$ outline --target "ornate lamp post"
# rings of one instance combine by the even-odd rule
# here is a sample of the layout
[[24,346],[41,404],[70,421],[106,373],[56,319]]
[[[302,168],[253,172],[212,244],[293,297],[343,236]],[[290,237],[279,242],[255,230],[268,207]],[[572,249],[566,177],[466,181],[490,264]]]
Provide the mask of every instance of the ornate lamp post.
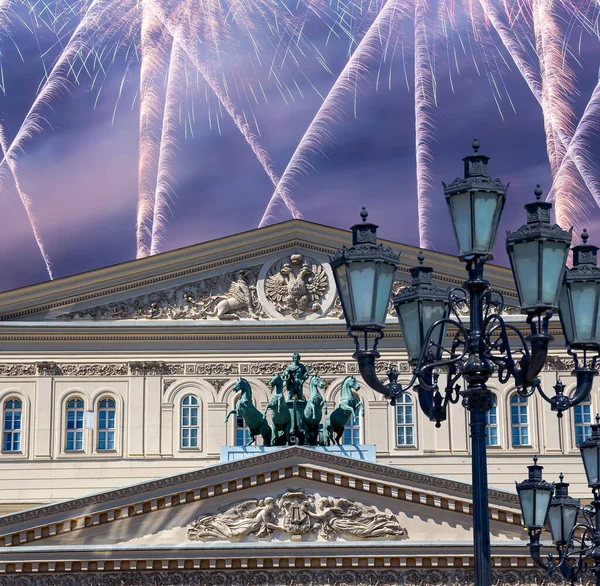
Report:
[[[543,393],[538,376],[545,362],[551,337],[548,329],[550,317],[558,307],[558,298],[572,234],[549,222],[551,204],[540,201],[541,189],[536,189],[536,201],[527,205],[527,224],[507,236],[507,244],[523,314],[527,315],[530,335],[526,337],[502,318],[503,298],[484,278],[484,264],[491,259],[507,189],[501,181],[488,175],[488,157],[479,154],[479,143],[474,141],[474,154],[464,159],[464,178],[458,178],[444,189],[461,258],[465,263],[468,277],[463,286],[445,290],[432,285],[433,270],[423,264],[423,255],[419,254],[419,265],[411,270],[413,284],[393,299],[414,374],[406,386],[399,385],[397,371],[393,368],[388,374],[389,383],[381,382],[376,373],[377,345],[385,330],[385,308],[391,295],[392,281],[389,273],[398,266],[400,257],[376,242],[376,226],[367,222],[366,209],[361,214],[363,222],[352,227],[353,245],[337,252],[331,262],[349,333],[355,340],[356,350],[354,354],[362,377],[369,386],[394,401],[414,385],[419,397],[419,404],[429,418],[438,424],[446,418],[448,404],[460,401],[470,413],[476,585],[487,586],[491,583],[491,573],[486,446],[487,413],[492,406],[493,396],[485,384],[495,371],[502,384],[512,377],[520,394],[527,397],[538,390],[559,414],[589,393],[589,382],[596,371],[584,356],[574,401],[565,396],[559,386],[552,398]],[[446,387],[441,391],[437,383],[439,366],[448,370]],[[469,306],[469,324],[463,324],[457,307]],[[517,339],[517,359],[509,342],[509,332]],[[360,274],[365,275],[360,292],[352,277]],[[447,329],[452,334],[451,343],[445,344]],[[587,343],[588,338],[573,338],[574,342]],[[466,382],[463,389],[457,382],[462,378]]]
[[[588,483],[594,498],[591,504],[581,507],[579,501],[568,495],[568,484],[563,482],[562,473],[558,484],[549,484],[542,480],[542,467],[537,465],[537,458],[534,458],[534,466],[529,467],[529,479],[517,485],[523,517],[523,523],[528,528],[530,541],[529,546],[532,558],[537,565],[552,574],[558,570],[573,583],[577,581],[580,575],[586,568],[586,560],[591,558],[597,586],[600,586],[600,416],[597,416],[590,438],[582,442],[579,446]],[[560,416],[562,403],[573,405],[586,399],[591,389],[600,349],[600,328],[598,312],[600,297],[600,270],[597,266],[598,247],[587,244],[588,234],[584,229],[581,245],[573,247],[573,267],[566,270],[559,297],[559,311],[566,343],[574,359],[577,387],[571,398],[564,396],[564,385],[557,383],[557,399],[553,407]],[[542,558],[540,535],[547,522],[559,556],[547,555],[546,561]],[[538,495],[542,490],[545,498],[553,497],[545,513],[540,506],[536,515],[536,502],[528,494],[533,490]],[[576,522],[580,513],[583,518],[581,523]]]

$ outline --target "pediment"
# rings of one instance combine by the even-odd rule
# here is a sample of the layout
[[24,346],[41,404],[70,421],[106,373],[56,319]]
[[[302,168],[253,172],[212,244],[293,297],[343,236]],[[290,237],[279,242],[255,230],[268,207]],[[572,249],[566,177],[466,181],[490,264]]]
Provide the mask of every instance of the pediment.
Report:
[[[350,241],[348,232],[299,220],[294,220],[178,250],[0,294],[0,320],[23,321],[43,321],[58,325],[117,321],[136,322],[147,321],[158,324],[192,321],[197,324],[230,321],[253,323],[264,321],[295,321],[330,319],[341,322],[342,315],[328,261],[331,254]],[[438,281],[446,285],[460,285],[464,279],[464,268],[455,257],[430,251],[426,259],[434,268]],[[414,264],[418,249],[399,243],[383,241],[401,253],[401,264],[395,286],[397,292],[410,281],[408,268]],[[515,296],[510,270],[500,267],[490,267],[489,276],[494,286],[510,299]]]
[[[269,543],[296,543],[329,545],[381,541],[405,545],[433,541],[467,545],[472,538],[471,493],[469,485],[375,463],[351,459],[300,448],[288,448],[244,460],[220,464],[202,469],[0,517],[0,543],[9,546],[67,547],[72,546],[148,547],[181,546],[200,548],[236,543],[241,547],[263,547]],[[516,495],[490,490],[490,507],[493,540],[518,544],[523,537]]]

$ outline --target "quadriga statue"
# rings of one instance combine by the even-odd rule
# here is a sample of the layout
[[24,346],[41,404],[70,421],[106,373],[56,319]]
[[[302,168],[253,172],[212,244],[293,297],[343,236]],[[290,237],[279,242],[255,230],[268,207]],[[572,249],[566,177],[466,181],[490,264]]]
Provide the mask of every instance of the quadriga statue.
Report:
[[253,404],[251,387],[247,380],[243,378],[239,378],[232,391],[242,391],[234,409],[228,413],[225,419],[226,424],[232,414],[242,417],[251,434],[252,439],[247,445],[253,444],[256,440],[256,436],[261,435],[265,446],[271,446],[271,429],[266,418]]

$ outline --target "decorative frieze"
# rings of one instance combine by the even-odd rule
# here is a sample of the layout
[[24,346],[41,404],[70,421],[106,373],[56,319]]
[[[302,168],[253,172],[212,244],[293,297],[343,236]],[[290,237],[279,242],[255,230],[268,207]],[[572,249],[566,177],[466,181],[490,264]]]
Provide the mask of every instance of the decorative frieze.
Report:
[[10,377],[21,376],[34,376],[36,373],[35,364],[0,364],[0,376]]
[[269,497],[244,501],[233,506],[221,513],[200,516],[187,527],[187,538],[192,541],[203,541],[228,540],[250,536],[257,538],[269,538],[276,532],[298,537],[311,536],[330,541],[341,537],[351,539],[403,539],[407,537],[407,533],[395,515],[382,513],[370,506],[343,498],[321,497],[314,494],[307,494],[302,490],[291,490],[282,494],[276,499]]
[[[173,562],[176,568],[187,566],[186,562],[166,559],[161,561],[155,557],[143,562],[115,560],[108,565],[105,558],[92,562],[93,567],[120,567],[121,571],[99,571],[95,569],[88,572],[73,571],[74,567],[80,569],[82,564],[62,564],[60,571],[50,574],[41,572],[37,566],[34,574],[22,570],[17,574],[0,576],[0,586],[100,586],[200,586],[210,584],[218,584],[230,586],[246,586],[253,584],[264,586],[410,586],[471,586],[475,583],[473,568],[426,567],[414,567],[402,568],[392,567],[392,558],[383,558],[388,561],[380,568],[364,567],[364,563],[376,558],[357,557],[351,558],[336,557],[336,568],[313,568],[311,557],[293,558],[282,556],[275,559],[269,558],[267,563],[274,569],[264,569],[266,564],[261,558],[259,567],[248,569],[248,560],[236,560],[236,565],[241,565],[243,569],[186,570],[170,569]],[[541,570],[523,567],[504,567],[492,570],[493,586],[538,586],[564,583],[559,573],[549,578]],[[164,571],[150,570],[158,563],[164,567]],[[232,564],[232,560],[222,559],[218,565]],[[581,586],[592,586],[593,580],[581,582]],[[447,557],[436,556],[436,560],[447,563]],[[426,556],[419,556],[419,561],[432,561]],[[315,557],[315,563],[320,564],[322,559]],[[401,560],[394,557],[393,561],[396,565]],[[139,572],[141,562],[146,569]],[[86,566],[90,566],[90,562],[83,562]],[[192,567],[197,564],[190,560]],[[358,567],[353,567],[353,559]]]
[[238,363],[208,363],[185,364],[185,374],[188,375],[237,375],[240,371]]
[[165,366],[165,362],[151,361],[147,362],[129,362],[129,371],[132,376],[161,376],[164,374]]
[[262,308],[256,292],[257,275],[262,265],[258,265],[226,273],[206,279],[132,298],[91,308],[59,315],[58,320],[121,320],[125,319],[136,320],[141,319],[168,320],[217,318],[218,319],[239,319],[244,316],[257,319],[268,317]]
[[36,368],[36,372],[38,376],[43,377],[49,377],[53,376],[58,373],[57,365],[52,362],[39,362],[35,364]]
[[87,376],[91,377],[96,376],[126,376],[128,373],[128,363],[92,363],[88,364],[58,364],[58,374],[65,376]]

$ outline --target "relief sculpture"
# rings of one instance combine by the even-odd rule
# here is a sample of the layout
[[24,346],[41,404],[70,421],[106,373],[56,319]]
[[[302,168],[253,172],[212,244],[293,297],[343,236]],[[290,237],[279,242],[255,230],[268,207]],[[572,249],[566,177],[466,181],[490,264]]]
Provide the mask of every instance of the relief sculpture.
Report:
[[324,268],[318,262],[305,259],[301,254],[292,254],[289,261],[281,261],[271,268],[265,280],[265,290],[267,298],[271,301],[277,310],[285,315],[289,314],[295,319],[301,318],[308,314],[313,313],[321,309],[321,304],[329,287],[329,278]]
[[205,319],[236,320],[242,318],[258,319],[267,317],[259,301],[256,290],[257,277],[260,266],[255,266],[172,288],[100,306],[60,315],[57,319],[68,320],[170,319],[174,320],[187,319]]
[[305,494],[303,490],[290,490],[275,499],[271,497],[246,501],[237,504],[220,513],[200,516],[189,525],[187,531],[188,539],[192,541],[206,541],[239,539],[250,536],[260,539],[270,538],[276,531],[295,536],[309,535],[324,540],[334,540],[338,538],[353,539],[400,539],[407,538],[407,531],[400,524],[396,515],[376,511],[375,507],[342,498],[322,497],[312,494]]

